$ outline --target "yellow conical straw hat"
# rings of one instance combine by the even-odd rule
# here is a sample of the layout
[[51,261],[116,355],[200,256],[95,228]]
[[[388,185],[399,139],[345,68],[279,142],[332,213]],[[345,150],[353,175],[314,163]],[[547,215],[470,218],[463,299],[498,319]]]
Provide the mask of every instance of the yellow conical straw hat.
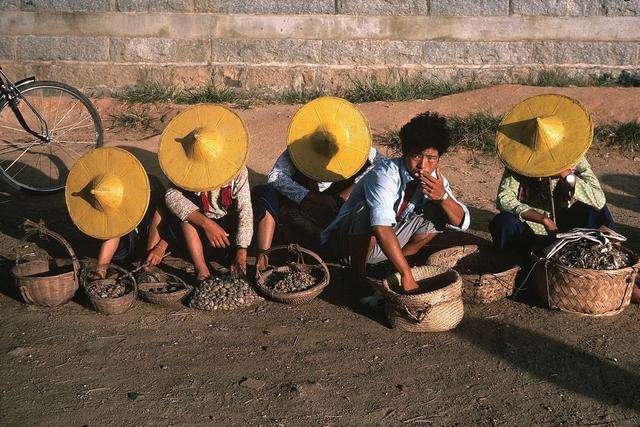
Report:
[[123,236],[135,228],[143,218],[149,204],[150,188],[148,177],[142,165],[135,156],[125,150],[114,147],[96,148],[82,157],[73,166],[67,178],[65,193],[65,200],[72,221],[85,234],[103,240]]
[[296,168],[306,176],[320,182],[334,182],[349,178],[359,171],[367,160],[372,143],[371,133],[365,116],[351,103],[343,99],[335,97],[320,97],[306,104],[297,111],[289,126],[287,142],[289,154]]
[[178,187],[192,191],[209,191],[227,184],[236,176],[245,163],[248,152],[249,136],[245,125],[237,114],[221,105],[213,104],[201,104],[189,108],[173,118],[163,132],[158,153],[160,166],[167,177]]
[[503,119],[498,128],[496,142],[499,155],[505,165],[518,174],[530,177],[547,177],[556,175],[563,171],[576,165],[589,149],[593,136],[593,124],[587,110],[577,101],[565,96],[552,94],[545,94],[529,98],[516,105]]

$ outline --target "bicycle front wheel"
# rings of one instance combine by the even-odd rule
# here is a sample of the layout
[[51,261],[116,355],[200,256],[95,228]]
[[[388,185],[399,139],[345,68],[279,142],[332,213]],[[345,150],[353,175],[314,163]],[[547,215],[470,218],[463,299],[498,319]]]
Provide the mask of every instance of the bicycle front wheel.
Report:
[[[103,128],[99,114],[89,99],[76,89],[63,83],[52,81],[35,81],[17,87],[28,102],[20,100],[18,106],[25,121],[32,130],[48,137],[46,141],[41,140],[27,132],[20,123],[16,115],[5,98],[0,98],[0,170],[9,183],[21,189],[38,192],[51,192],[63,189],[70,169],[81,156],[103,143]],[[28,104],[36,110],[36,114]]]

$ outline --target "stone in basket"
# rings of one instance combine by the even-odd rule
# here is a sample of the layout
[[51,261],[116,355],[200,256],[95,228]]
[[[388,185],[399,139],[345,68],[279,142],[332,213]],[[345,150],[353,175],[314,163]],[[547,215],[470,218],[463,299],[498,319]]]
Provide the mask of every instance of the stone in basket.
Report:
[[[111,265],[107,273],[107,278],[103,279],[95,278],[87,268],[83,275],[83,288],[93,308],[100,313],[110,315],[121,314],[127,311],[135,304],[137,297],[137,284],[132,274],[128,271],[115,265]],[[114,269],[117,274],[112,274]]]
[[520,268],[508,259],[506,255],[492,246],[486,245],[465,245],[444,249],[433,254],[427,259],[427,264],[443,266],[454,269],[460,274],[463,282],[463,302],[486,304],[511,296],[514,291],[515,281]]
[[[329,283],[330,275],[327,266],[317,254],[296,244],[276,246],[260,254],[257,261],[257,266],[266,265],[262,269],[258,267],[256,271],[256,284],[259,290],[270,299],[275,301],[293,305],[303,304],[310,301],[320,294]],[[270,265],[269,260],[270,256],[272,261],[278,259],[278,266]]]
[[640,268],[640,262],[638,256],[629,249],[621,247],[620,250],[628,255],[629,265],[622,268],[607,270],[600,270],[565,266],[553,259],[542,258],[532,254],[533,268],[534,288],[541,301],[550,308],[577,314],[597,317],[602,316],[612,316],[620,313],[629,305],[636,277]]
[[26,231],[26,236],[22,239],[22,243],[35,234],[50,236],[66,248],[71,259],[71,265],[55,265],[51,259],[41,259],[23,262],[21,254],[17,252],[16,264],[11,270],[21,295],[26,303],[49,307],[54,307],[64,304],[72,298],[79,286],[79,277],[80,265],[74,251],[67,241],[60,235],[47,229],[42,222],[36,223],[26,219],[23,225]]
[[167,278],[162,278],[155,274],[151,273],[145,273],[144,275],[146,278],[138,283],[138,290],[143,300],[147,302],[164,306],[173,307],[180,305],[183,300],[192,292],[193,287],[187,284],[177,276],[166,272],[162,274]]
[[451,269],[444,267],[427,265],[412,268],[413,276],[423,290],[423,293],[406,295],[402,293],[399,273],[390,276],[381,282],[377,283],[385,299],[385,313],[392,328],[412,332],[441,332],[450,330],[455,328],[463,318],[464,310],[462,296],[462,281],[458,273]]

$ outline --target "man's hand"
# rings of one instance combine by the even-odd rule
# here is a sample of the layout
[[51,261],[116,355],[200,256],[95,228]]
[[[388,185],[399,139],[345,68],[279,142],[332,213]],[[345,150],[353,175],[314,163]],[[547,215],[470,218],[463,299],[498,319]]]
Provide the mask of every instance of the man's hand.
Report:
[[164,257],[165,253],[165,247],[157,243],[148,253],[145,263],[147,267],[149,267],[157,265],[161,262]]
[[226,248],[230,246],[230,243],[228,237],[229,236],[222,227],[212,220],[208,219],[205,224],[203,228],[206,236],[210,244],[215,248]]
[[444,180],[438,169],[436,169],[436,179],[429,174],[424,175],[422,174],[416,174],[416,179],[419,180],[421,192],[425,195],[436,201],[442,200],[445,194],[444,184]]
[[246,276],[247,248],[238,248],[236,252],[236,256],[234,262],[230,267],[231,272],[240,272]]
[[413,276],[410,270],[406,273],[401,275],[401,283],[402,289],[405,294],[413,294],[418,292],[420,288]]

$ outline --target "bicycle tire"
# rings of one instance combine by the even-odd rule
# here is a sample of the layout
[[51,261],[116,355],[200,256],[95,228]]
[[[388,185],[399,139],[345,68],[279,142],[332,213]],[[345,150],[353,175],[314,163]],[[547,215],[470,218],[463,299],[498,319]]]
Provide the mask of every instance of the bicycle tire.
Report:
[[[6,98],[0,98],[0,172],[5,180],[15,187],[29,192],[50,193],[64,189],[69,171],[78,158],[95,148],[103,145],[103,128],[99,113],[89,99],[76,88],[60,82],[43,80],[26,83],[17,87],[23,95],[35,108],[47,124],[50,142],[43,142],[25,131],[18,121]],[[41,133],[41,126],[36,116],[22,99],[20,109],[32,130]]]

